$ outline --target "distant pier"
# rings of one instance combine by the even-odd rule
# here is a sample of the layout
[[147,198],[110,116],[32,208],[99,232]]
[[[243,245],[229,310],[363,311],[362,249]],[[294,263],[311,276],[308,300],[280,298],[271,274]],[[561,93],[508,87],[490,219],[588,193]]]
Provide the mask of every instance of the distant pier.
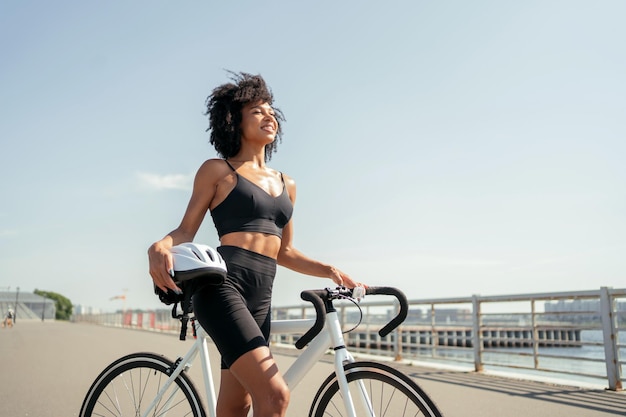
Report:
[[[481,341],[484,348],[516,348],[533,347],[536,340],[538,347],[581,347],[581,330],[572,328],[545,328],[534,330],[530,328],[526,329],[501,327],[491,327],[481,331]],[[438,329],[434,331],[430,328],[422,328],[411,326],[404,326],[401,334],[403,346],[419,348],[436,346],[447,347],[473,347],[473,330],[468,327],[451,327],[444,329]],[[350,333],[348,342],[351,347],[368,349],[392,350],[394,343],[390,337],[382,338],[378,335],[377,330],[371,329],[356,330]]]

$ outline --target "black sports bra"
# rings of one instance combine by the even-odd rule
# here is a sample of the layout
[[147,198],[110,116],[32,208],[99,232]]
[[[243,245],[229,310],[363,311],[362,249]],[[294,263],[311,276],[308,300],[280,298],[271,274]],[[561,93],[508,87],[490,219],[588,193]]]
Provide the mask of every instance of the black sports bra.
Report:
[[258,232],[270,234],[282,237],[282,230],[290,219],[293,211],[293,206],[289,198],[283,178],[283,191],[279,196],[274,197],[254,183],[237,173],[229,162],[225,161],[234,172],[237,177],[236,185],[226,198],[210,212],[219,237],[234,232]]

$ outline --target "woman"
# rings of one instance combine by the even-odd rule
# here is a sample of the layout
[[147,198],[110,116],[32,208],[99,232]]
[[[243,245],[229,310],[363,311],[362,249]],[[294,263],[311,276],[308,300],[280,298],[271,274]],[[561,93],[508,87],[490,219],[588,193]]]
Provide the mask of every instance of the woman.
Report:
[[292,246],[293,224],[291,217],[296,197],[296,184],[291,178],[266,166],[280,139],[282,114],[272,107],[273,95],[261,77],[243,73],[233,75],[233,82],[216,87],[206,102],[210,125],[210,142],[223,159],[211,159],[203,163],[196,174],[192,195],[180,226],[149,248],[150,273],[155,284],[163,290],[179,291],[168,272],[173,266],[170,248],[180,243],[192,241],[209,209],[220,239],[219,251],[228,266],[228,278],[221,287],[203,287],[194,294],[193,305],[195,315],[214,341],[222,356],[222,368],[217,410],[218,416],[246,416],[252,404],[255,416],[284,416],[289,400],[289,392],[268,348],[270,317],[271,292],[277,264],[307,275],[330,278],[335,284],[353,288],[359,284],[337,268],[307,257]]

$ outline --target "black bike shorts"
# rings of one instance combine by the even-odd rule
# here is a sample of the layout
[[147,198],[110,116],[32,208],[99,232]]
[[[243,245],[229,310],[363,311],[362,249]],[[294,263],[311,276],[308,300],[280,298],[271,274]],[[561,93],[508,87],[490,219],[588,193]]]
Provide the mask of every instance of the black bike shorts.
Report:
[[221,246],[216,248],[226,262],[228,273],[224,284],[218,287],[207,286],[197,290],[192,299],[195,317],[213,340],[222,356],[221,369],[227,369],[242,355],[256,348],[269,345],[271,314],[271,299],[273,283],[276,272],[276,260],[272,258],[234,246]]

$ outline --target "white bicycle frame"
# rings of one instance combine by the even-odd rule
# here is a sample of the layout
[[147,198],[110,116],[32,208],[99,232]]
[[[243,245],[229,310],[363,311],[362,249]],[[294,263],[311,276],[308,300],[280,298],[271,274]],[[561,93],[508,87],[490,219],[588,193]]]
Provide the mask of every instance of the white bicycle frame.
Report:
[[[346,348],[337,312],[327,312],[324,329],[312,340],[283,375],[290,390],[294,389],[308,372],[329,348],[335,348],[335,354],[334,367],[346,410],[349,417],[357,417],[343,367],[346,363],[355,362],[353,357]],[[199,353],[200,355],[206,392],[208,416],[216,417],[216,407],[217,401],[211,367],[207,342],[208,336],[199,323],[195,320],[197,338],[192,347],[183,358],[150,405],[141,416],[147,417],[180,373],[189,368]],[[315,319],[301,319],[297,320],[278,320],[272,321],[272,332],[279,334],[303,334],[315,324]],[[371,411],[369,415],[373,416],[371,404],[364,387],[360,386],[360,395],[364,408]],[[168,404],[171,400],[176,391],[174,390],[170,398],[165,399]]]

